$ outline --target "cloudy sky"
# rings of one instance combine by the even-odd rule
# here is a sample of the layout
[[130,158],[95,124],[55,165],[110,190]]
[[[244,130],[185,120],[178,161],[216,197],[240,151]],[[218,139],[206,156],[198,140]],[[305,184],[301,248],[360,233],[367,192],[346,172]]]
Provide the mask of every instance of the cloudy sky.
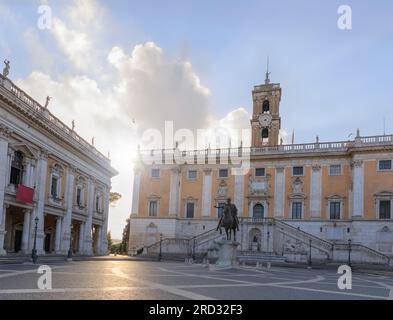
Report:
[[[177,0],[112,1],[96,0],[42,1],[0,0],[0,59],[11,59],[10,78],[43,104],[47,95],[52,96],[50,110],[69,125],[75,118],[76,130],[89,142],[94,135],[97,148],[105,154],[110,151],[113,165],[121,174],[113,180],[113,189],[124,195],[115,208],[111,208],[110,228],[114,237],[118,239],[131,208],[132,178],[132,159],[142,131],[148,128],[162,128],[165,120],[173,120],[176,128],[212,128],[218,126],[233,128],[247,127],[252,108],[251,93],[252,87],[263,82],[267,58],[269,54],[272,81],[281,83],[283,90],[281,112],[284,134],[295,130],[296,143],[313,141],[318,134],[322,141],[344,140],[359,127],[363,136],[383,134],[384,122],[386,132],[393,133],[393,20],[393,3],[389,0],[370,1],[302,0],[293,1]],[[338,9],[341,4],[351,5],[352,15],[352,30],[341,30],[337,27]],[[40,29],[39,5],[48,5],[51,9],[52,17],[50,29]]]

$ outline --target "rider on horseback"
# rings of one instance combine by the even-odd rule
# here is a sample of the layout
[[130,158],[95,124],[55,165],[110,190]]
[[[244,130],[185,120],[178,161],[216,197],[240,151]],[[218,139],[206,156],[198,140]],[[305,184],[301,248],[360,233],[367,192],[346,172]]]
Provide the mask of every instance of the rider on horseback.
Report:
[[220,218],[220,220],[217,227],[217,232],[220,228],[220,233],[222,233],[221,229],[223,217],[226,215],[223,213],[228,210],[231,214],[235,222],[236,228],[238,232],[239,230],[239,220],[237,216],[237,206],[231,203],[231,198],[229,198],[228,197],[227,202],[224,206],[215,206],[215,208],[222,208],[223,210],[224,211]]

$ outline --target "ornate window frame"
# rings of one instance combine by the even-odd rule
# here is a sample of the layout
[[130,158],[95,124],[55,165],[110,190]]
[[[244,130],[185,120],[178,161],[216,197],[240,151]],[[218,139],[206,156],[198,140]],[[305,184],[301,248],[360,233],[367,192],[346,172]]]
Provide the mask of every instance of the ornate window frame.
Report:
[[[379,159],[377,163],[377,171],[380,172],[392,172],[393,170],[393,160],[391,159]],[[390,161],[391,168],[389,169],[381,169],[380,167],[380,163],[383,161]]]
[[[187,170],[187,180],[190,181],[197,181],[198,179],[198,170],[196,169],[191,169]],[[195,178],[190,177],[190,172],[195,172],[196,175]]]
[[267,218],[269,213],[269,202],[266,200],[268,199],[256,199],[249,202],[249,212],[248,216],[251,218],[253,218],[253,211],[254,207],[258,204],[262,205],[264,209],[264,218]]
[[[296,220],[296,221],[305,219],[305,197],[301,196],[294,196],[290,198],[289,205],[289,217],[287,217],[291,220]],[[301,203],[301,214],[300,218],[293,218],[293,204],[295,203]]]
[[[374,194],[375,202],[375,216],[376,220],[384,220],[388,221],[393,220],[393,192],[389,191],[384,191]],[[390,201],[391,203],[390,208],[391,210],[390,215],[390,219],[381,219],[380,216],[380,202],[382,201]]]
[[[160,217],[160,207],[161,197],[157,195],[152,195],[148,197],[147,198],[147,204],[146,202],[147,210],[147,217],[152,218],[156,218]],[[156,202],[157,204],[157,212],[156,216],[154,216],[150,215],[150,203],[152,202]]]
[[[185,199],[184,204],[184,218],[187,219],[195,219],[197,215],[198,205],[198,199],[191,197],[189,197]],[[194,212],[193,217],[187,217],[187,208],[188,204],[193,204],[194,206]]]
[[[49,186],[49,200],[57,204],[63,200],[62,196],[61,198],[62,192],[62,183],[64,175],[64,169],[62,165],[57,162],[50,167]],[[53,178],[56,178],[56,193],[54,196],[52,193],[53,182]]]
[[[78,209],[82,210],[86,208],[86,191],[87,185],[86,180],[83,176],[79,176],[76,183],[75,204],[78,208]],[[80,203],[78,203],[77,195],[78,191],[78,189],[82,191],[81,192]]]
[[[334,221],[341,220],[343,219],[344,211],[344,202],[345,198],[343,196],[336,194],[327,197],[326,200],[326,214],[327,220]],[[340,215],[339,219],[332,219],[330,216],[330,209],[331,203],[335,203],[333,202],[339,202],[340,204]]]
[[[337,176],[342,176],[343,174],[343,165],[338,163],[333,163],[328,166],[328,176],[336,177]],[[338,174],[332,173],[332,170],[331,172],[332,167],[340,167],[340,172]]]

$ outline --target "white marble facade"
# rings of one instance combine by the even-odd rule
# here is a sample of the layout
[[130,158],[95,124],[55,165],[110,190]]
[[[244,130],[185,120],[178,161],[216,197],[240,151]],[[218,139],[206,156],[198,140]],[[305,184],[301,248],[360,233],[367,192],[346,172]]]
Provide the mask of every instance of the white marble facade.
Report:
[[[0,83],[0,256],[17,252],[28,254],[33,250],[36,220],[38,218],[36,237],[36,247],[39,254],[51,253],[66,254],[72,245],[74,253],[87,255],[92,254],[103,255],[107,254],[107,235],[109,203],[109,196],[111,185],[111,177],[117,174],[110,164],[109,160],[88,143],[78,136],[76,132],[66,126],[46,109],[30,98],[9,80],[1,76]],[[26,204],[16,200],[16,194],[19,183],[34,189],[33,204]],[[88,195],[83,204],[78,203],[81,193],[76,190],[76,177],[85,177],[88,182],[86,191]],[[16,171],[12,168],[16,152],[20,152],[22,163],[20,169],[20,177],[14,177]],[[55,163],[59,166],[52,169],[49,163]],[[56,183],[56,192],[51,191],[52,185]]]

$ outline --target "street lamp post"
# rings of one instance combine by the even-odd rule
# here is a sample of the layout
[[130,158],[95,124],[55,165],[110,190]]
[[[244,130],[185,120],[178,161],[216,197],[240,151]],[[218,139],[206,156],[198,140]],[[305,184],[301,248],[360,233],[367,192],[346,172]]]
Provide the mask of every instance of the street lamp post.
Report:
[[70,244],[67,256],[67,260],[70,261],[72,260],[72,249],[73,251],[72,244],[72,232],[73,226],[71,222],[70,229]]
[[37,231],[39,219],[37,216],[34,220],[35,222],[34,236],[34,240],[32,252],[32,260],[34,264],[37,262],[37,252],[36,247]]
[[160,235],[160,241],[159,252],[158,261],[161,261],[162,257],[162,232]]
[[309,256],[308,267],[311,268],[312,266],[312,239],[309,239]]
[[349,239],[348,242],[348,265],[351,266],[351,239]]
[[193,260],[194,262],[196,259],[196,251],[195,253],[196,249],[196,240],[194,237],[193,242],[193,258],[192,256]]
[[267,250],[265,250],[269,253],[270,252],[269,243],[270,236],[270,232],[268,230],[267,235]]

